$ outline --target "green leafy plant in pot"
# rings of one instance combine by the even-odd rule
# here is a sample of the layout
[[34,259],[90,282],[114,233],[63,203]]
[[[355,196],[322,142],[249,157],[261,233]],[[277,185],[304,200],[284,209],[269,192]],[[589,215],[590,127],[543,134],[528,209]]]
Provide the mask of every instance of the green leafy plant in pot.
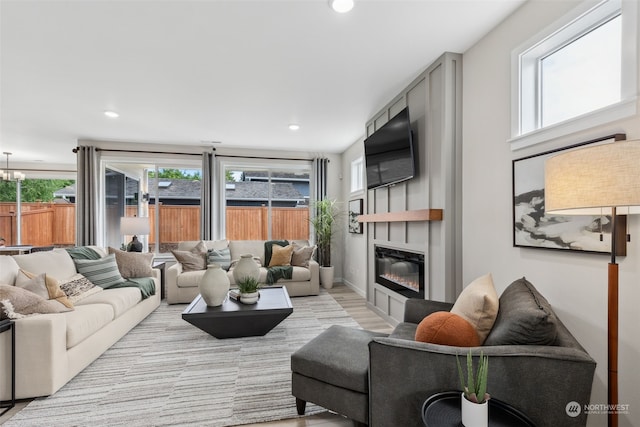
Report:
[[488,424],[488,401],[491,397],[487,391],[488,369],[488,357],[484,355],[481,351],[477,368],[474,369],[471,350],[468,351],[466,363],[466,381],[462,366],[457,354],[456,359],[460,383],[463,390],[461,400],[461,406],[462,424],[466,427],[486,427]]
[[258,301],[259,296],[259,292],[260,284],[256,278],[250,277],[244,277],[236,283],[240,297],[241,302],[248,304],[252,304]]
[[326,288],[331,288],[333,281],[333,267],[331,263],[331,244],[335,231],[335,223],[338,215],[337,204],[336,200],[327,199],[314,202],[312,206],[312,216],[309,220],[314,229],[315,237],[315,242],[317,246],[317,259],[321,269],[321,276],[325,276],[321,281]]

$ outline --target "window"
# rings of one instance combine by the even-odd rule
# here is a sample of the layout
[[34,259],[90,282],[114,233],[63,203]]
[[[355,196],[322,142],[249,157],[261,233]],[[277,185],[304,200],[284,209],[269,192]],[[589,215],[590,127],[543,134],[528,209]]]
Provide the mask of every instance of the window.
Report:
[[309,240],[310,165],[308,162],[283,161],[281,165],[255,159],[245,159],[234,161],[223,161],[221,169],[224,173],[224,189],[221,193],[224,198],[222,204],[224,223],[220,225],[225,238],[231,240],[259,240],[282,239],[293,240],[300,239]]
[[593,6],[593,2],[585,2],[560,20],[515,50],[512,55],[512,148],[516,149],[632,115],[636,113],[637,83],[637,2],[622,2],[618,0],[605,0]]
[[362,156],[351,162],[351,184],[350,189],[351,193],[362,191],[364,188],[363,175],[364,175],[363,171],[364,165]]

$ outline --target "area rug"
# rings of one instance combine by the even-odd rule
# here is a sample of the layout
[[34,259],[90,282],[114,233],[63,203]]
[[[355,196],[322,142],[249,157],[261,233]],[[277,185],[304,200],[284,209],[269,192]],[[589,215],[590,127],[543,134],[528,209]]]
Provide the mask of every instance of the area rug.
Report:
[[[8,427],[17,426],[230,426],[298,417],[291,392],[290,354],[333,324],[360,327],[327,292],[323,291],[319,296],[292,298],[294,312],[266,336],[220,340],[210,336],[180,318],[185,305],[162,305],[93,363],[52,396],[34,400],[3,425]],[[306,415],[325,411],[319,407],[308,403]]]

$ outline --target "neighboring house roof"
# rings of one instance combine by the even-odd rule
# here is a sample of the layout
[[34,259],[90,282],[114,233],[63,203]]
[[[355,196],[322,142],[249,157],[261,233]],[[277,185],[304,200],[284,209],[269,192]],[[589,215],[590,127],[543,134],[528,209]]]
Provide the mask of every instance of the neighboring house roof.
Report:
[[[274,181],[309,181],[309,173],[305,172],[271,172],[271,179]],[[269,176],[267,171],[245,171],[244,176],[245,180],[254,180],[252,179],[262,180],[267,179]]]
[[[261,181],[241,181],[239,182],[227,182],[226,187],[226,200],[268,200],[269,183]],[[290,183],[279,182],[271,184],[272,200],[282,201],[283,200],[289,200],[304,201],[304,196]]]
[[[188,179],[170,179],[160,178],[158,192],[160,199],[170,199],[174,200],[187,199],[200,199],[201,195],[201,181]],[[269,188],[269,183],[261,181],[241,181],[239,182],[228,182],[226,188],[226,197],[230,200],[267,200]],[[289,200],[302,201],[306,198],[290,183],[286,182],[277,182],[272,184],[272,200]],[[75,197],[76,193],[76,183],[54,192],[54,197]],[[155,197],[156,178],[149,178],[150,197]],[[134,187],[128,189],[132,195],[135,191],[135,182],[131,182]]]

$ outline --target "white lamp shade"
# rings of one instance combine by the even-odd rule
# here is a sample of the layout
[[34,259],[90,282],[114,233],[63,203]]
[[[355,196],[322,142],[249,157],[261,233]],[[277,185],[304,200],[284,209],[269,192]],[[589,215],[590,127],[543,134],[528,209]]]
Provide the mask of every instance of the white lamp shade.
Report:
[[622,208],[629,207],[628,211],[621,209],[618,214],[640,213],[640,140],[622,141],[569,151],[552,157],[545,161],[545,213],[569,215],[601,215],[606,208]]
[[126,235],[148,235],[150,232],[150,223],[148,217],[121,217],[120,226],[120,230],[121,234]]

